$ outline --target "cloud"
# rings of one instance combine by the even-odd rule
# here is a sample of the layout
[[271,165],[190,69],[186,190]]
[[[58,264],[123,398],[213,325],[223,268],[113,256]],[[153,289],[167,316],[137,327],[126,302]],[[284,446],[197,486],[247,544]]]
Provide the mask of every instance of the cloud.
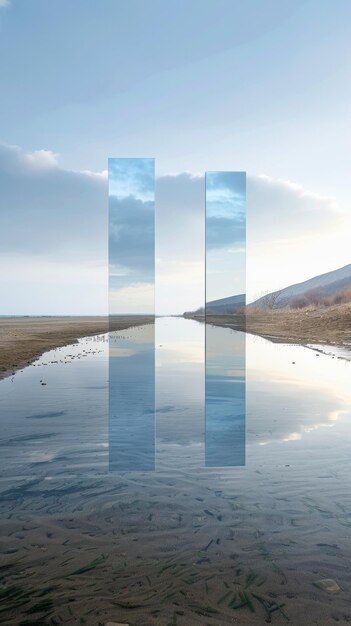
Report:
[[2,293],[0,314],[35,314],[46,313],[50,314],[107,313],[107,249],[108,207],[107,180],[99,173],[74,172],[60,168],[56,155],[45,149],[27,153],[15,146],[0,145],[0,281]]
[[206,175],[206,199],[209,204],[209,211],[213,206],[217,215],[228,215],[228,211],[232,212],[234,206],[237,211],[245,211],[246,183],[246,172],[208,172]]
[[8,0],[0,0],[0,8],[2,8],[6,7],[10,5],[10,1]]
[[[233,240],[234,249],[245,243],[245,228],[250,242],[264,242],[267,246],[277,242],[292,241],[303,236],[310,237],[316,232],[320,233],[338,225],[343,216],[333,198],[314,193],[290,181],[279,180],[266,176],[248,176],[246,206],[245,210],[245,185],[242,179],[238,178],[238,188],[230,190],[230,172],[207,176],[207,198],[210,209],[207,221],[207,249],[226,247]],[[233,205],[236,209],[233,216]]]
[[204,215],[205,189],[203,176],[195,175],[188,173],[182,173],[173,175],[164,175],[156,179],[156,212],[155,216],[156,238],[156,257],[167,259],[170,263],[177,259],[181,261],[198,260],[199,256],[199,245],[203,251],[205,230]]
[[110,312],[115,314],[138,313],[154,313],[155,253],[155,192],[154,159],[132,158],[110,158],[108,163],[109,199],[109,294]]
[[107,182],[100,174],[69,171],[59,167],[56,155],[46,150],[41,150],[31,153],[25,153],[18,147],[0,145],[0,183],[1,195],[0,232],[1,253],[44,255],[93,259],[106,260],[107,199]]
[[[344,216],[333,199],[313,192],[297,184],[268,177],[247,175],[246,223],[247,285],[249,294],[253,298],[264,290],[279,288],[296,280],[307,278],[308,268],[317,274],[321,266],[320,249],[318,245],[322,237],[329,237],[333,231],[338,239]],[[205,246],[204,219],[205,181],[203,176],[185,173],[162,176],[156,180],[156,255],[158,259],[156,300],[158,312],[190,310],[204,304],[204,264]],[[244,215],[240,210],[235,224],[224,217],[219,218],[207,229],[208,237],[207,244],[211,254],[230,243],[230,251],[234,255],[245,252],[245,228]],[[325,251],[326,266],[321,272],[337,267],[339,262],[334,248],[326,255]],[[220,196],[223,200],[229,197],[224,191],[226,181],[219,176],[215,181],[222,190]],[[311,263],[312,254],[316,258],[315,268]],[[242,204],[243,193],[239,194],[238,202]],[[232,280],[233,293],[238,288]],[[223,272],[223,261],[219,264]]]
[[209,217],[206,221],[206,246],[207,250],[217,250],[221,248],[228,249],[229,246],[233,251],[237,249],[241,249],[245,241],[246,223],[245,213],[241,213],[232,218],[220,217]]
[[205,184],[204,177],[187,173],[160,176],[156,181],[156,255],[157,261],[156,288],[156,313],[163,314],[170,312],[181,312],[197,308],[202,305],[204,298],[204,261],[205,239],[204,205],[205,199]]
[[57,154],[47,150],[38,150],[27,154],[19,153],[17,148],[17,153],[18,158],[22,158],[23,162],[30,166],[30,165],[35,168],[49,168],[53,167],[58,166]]
[[343,233],[349,232],[347,215],[340,210],[333,199],[313,192],[290,181],[277,180],[266,176],[254,176],[248,178],[247,193],[247,243],[246,247],[247,269],[247,300],[251,301],[267,292],[274,291],[311,277],[337,268],[349,262],[348,248]]
[[132,196],[139,200],[146,201],[150,201],[154,200],[154,160],[146,158],[109,158],[109,194],[121,199]]
[[109,233],[109,254],[110,274],[113,286],[122,286],[122,283],[139,282],[149,282],[154,280],[154,241],[155,237],[154,220],[154,202],[147,201],[145,202],[132,196],[123,198],[109,197],[110,212]]
[[292,240],[304,235],[308,237],[317,232],[321,232],[337,226],[343,216],[342,212],[338,209],[334,199],[314,193],[297,184],[287,181],[274,179],[267,176],[248,176],[247,189],[247,231],[250,241],[271,243],[275,241]]
[[242,248],[245,241],[246,215],[246,176],[244,172],[210,172],[206,174],[206,247],[207,251],[220,249],[227,250],[229,246],[231,249]]
[[[60,167],[57,155],[45,149],[27,153],[15,146],[0,145],[0,281],[3,291],[1,313],[80,313],[107,312],[108,241],[108,188],[106,172],[74,172]],[[305,275],[310,266],[312,276],[311,255],[315,256],[317,265],[322,266],[317,247],[335,228],[336,247],[344,218],[332,198],[319,195],[289,181],[281,181],[265,176],[247,176],[247,269],[248,287],[253,295],[270,288],[278,288],[300,277],[296,265],[301,267],[301,275]],[[203,305],[204,296],[205,224],[204,218],[205,180],[203,176],[185,172],[156,177],[155,236],[155,249],[157,260],[157,313],[180,312]],[[131,292],[119,291],[119,298],[127,296],[134,302],[140,294],[146,303],[151,302],[150,295],[144,298],[141,284],[150,285],[153,274],[153,234],[150,229],[149,212],[153,209],[151,201],[145,198],[145,185],[141,185],[140,198],[125,196],[118,221],[111,233],[118,246],[118,253],[111,256],[111,288],[125,289],[130,286]],[[217,222],[211,247],[219,242],[228,243],[228,224],[224,219]],[[237,241],[230,251],[243,250],[244,223],[237,222]],[[322,272],[338,266],[337,250],[335,246],[330,253]],[[122,203],[114,197],[111,202]]]
[[[247,180],[247,190],[246,209],[247,231],[250,241],[264,241],[267,245],[276,240],[292,240],[304,234],[308,237],[317,232],[328,230],[333,226],[337,226],[343,217],[333,198],[326,197],[312,192],[292,182],[279,180],[266,176],[256,176],[248,175]],[[191,237],[200,240],[203,235],[205,191],[203,176],[194,176],[189,173],[183,173],[176,175],[165,175],[156,180],[156,227],[158,235],[157,248],[163,251],[169,250],[177,254],[181,248],[188,248],[186,254],[191,254]],[[233,239],[233,227],[235,231],[235,241],[239,244],[245,240],[245,217],[243,201],[245,189],[242,183],[241,194],[235,189],[238,205],[241,209],[234,220],[230,220],[228,215],[220,215],[217,219],[209,217],[208,239],[207,243],[210,248],[225,246]],[[226,198],[226,213],[232,197],[223,193],[224,185],[219,185],[227,173],[218,173],[216,180],[218,192],[217,197]],[[208,190],[213,194],[213,183]],[[230,224],[232,228],[228,230]]]

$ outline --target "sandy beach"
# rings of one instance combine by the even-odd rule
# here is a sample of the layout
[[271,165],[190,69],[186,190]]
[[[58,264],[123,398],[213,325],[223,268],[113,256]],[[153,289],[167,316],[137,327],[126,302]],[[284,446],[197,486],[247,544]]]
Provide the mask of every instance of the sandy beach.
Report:
[[111,330],[121,330],[142,324],[151,323],[155,320],[153,316],[120,316],[102,317],[98,316],[56,317],[31,317],[27,316],[19,317],[0,317],[0,379],[10,375],[17,370],[30,364],[43,353],[54,348],[63,346],[75,342],[78,338],[105,333]]
[[[328,458],[319,462],[307,477],[304,466],[284,467],[280,455],[274,455],[268,467],[261,455],[246,471],[238,469],[235,476],[230,472],[183,472],[156,474],[134,474],[78,480],[67,479],[22,481],[2,492],[1,571],[7,592],[3,608],[7,624],[85,624],[89,626],[105,625],[109,620],[137,626],[196,625],[202,626],[282,624],[325,626],[350,623],[350,520],[349,467],[339,463],[335,469],[337,476],[323,469]],[[336,595],[316,588],[316,581],[327,578],[334,578],[341,589]],[[318,475],[323,477],[323,491],[316,489]],[[39,615],[42,621],[35,622],[29,619]]]

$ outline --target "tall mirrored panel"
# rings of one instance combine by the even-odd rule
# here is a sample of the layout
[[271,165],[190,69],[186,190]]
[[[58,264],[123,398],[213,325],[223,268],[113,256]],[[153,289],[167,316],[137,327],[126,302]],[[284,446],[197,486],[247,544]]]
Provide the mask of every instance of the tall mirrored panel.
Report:
[[207,467],[240,466],[245,465],[245,339],[244,328],[246,297],[246,172],[206,172],[206,288],[205,323],[206,330],[205,345],[205,459]]
[[111,158],[109,162],[109,352],[109,466],[111,471],[140,471],[153,470],[155,466],[155,314],[154,300],[155,282],[155,185],[154,160],[146,158]]

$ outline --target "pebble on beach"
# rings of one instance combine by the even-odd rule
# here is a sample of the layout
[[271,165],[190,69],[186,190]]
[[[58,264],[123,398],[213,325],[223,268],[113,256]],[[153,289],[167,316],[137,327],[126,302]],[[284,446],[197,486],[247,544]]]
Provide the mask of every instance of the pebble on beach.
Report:
[[336,593],[340,591],[340,588],[338,584],[332,579],[320,579],[322,580],[315,581],[314,584],[317,587],[329,593]]

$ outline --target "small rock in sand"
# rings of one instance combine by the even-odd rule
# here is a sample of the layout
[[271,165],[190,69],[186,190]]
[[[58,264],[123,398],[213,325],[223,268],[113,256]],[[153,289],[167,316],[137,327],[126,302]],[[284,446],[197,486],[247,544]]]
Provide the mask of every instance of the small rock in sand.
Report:
[[336,593],[340,591],[340,588],[338,584],[332,579],[320,579],[322,580],[315,581],[314,584],[317,587],[329,593]]

